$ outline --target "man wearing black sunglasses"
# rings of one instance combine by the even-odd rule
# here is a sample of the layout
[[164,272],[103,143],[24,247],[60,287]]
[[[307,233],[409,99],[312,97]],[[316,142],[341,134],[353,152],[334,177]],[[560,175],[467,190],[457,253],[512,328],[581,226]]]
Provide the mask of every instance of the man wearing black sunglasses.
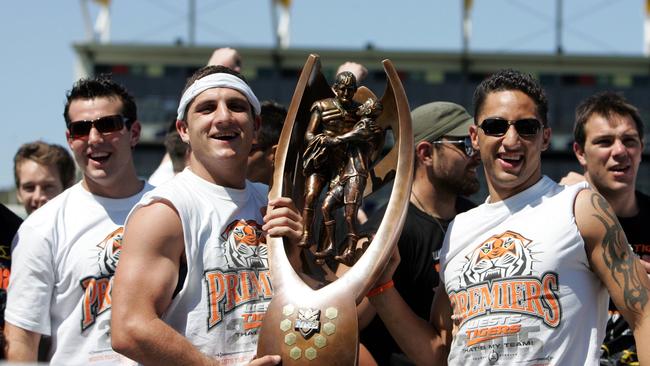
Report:
[[[476,193],[480,186],[475,172],[479,164],[478,154],[473,149],[469,135],[469,128],[473,123],[473,119],[462,106],[449,102],[432,102],[414,109],[411,114],[415,145],[415,167],[409,207],[398,245],[401,260],[392,279],[396,289],[412,310],[421,318],[428,318],[435,289],[439,282],[438,268],[439,253],[448,225],[456,215],[476,206],[464,197]],[[361,333],[361,341],[369,350],[379,365],[401,365],[405,357],[378,316],[374,315],[374,311],[370,309],[364,316],[374,316],[372,320]],[[376,232],[387,206],[382,206],[362,227],[362,232]]]
[[51,364],[87,365],[102,359],[108,364],[120,364],[125,358],[112,350],[110,338],[111,296],[112,278],[120,255],[123,226],[128,213],[146,191],[153,188],[138,178],[133,161],[133,149],[141,136],[134,98],[120,85],[105,77],[79,80],[68,94],[64,112],[68,144],[83,175],[82,180],[33,213],[23,224],[14,241],[12,272],[6,315],[7,326],[5,332],[8,341],[7,356],[12,361],[36,361],[40,335],[51,335],[53,345],[49,355]]
[[[650,338],[650,280],[629,246],[613,211],[604,199],[585,184],[561,186],[541,174],[541,152],[548,147],[551,133],[546,120],[548,107],[543,90],[531,76],[512,70],[503,70],[490,76],[477,87],[474,98],[476,124],[469,129],[474,148],[479,149],[490,194],[485,203],[474,209],[458,215],[449,227],[440,255],[442,286],[435,296],[428,325],[414,317],[390,288],[370,299],[406,353],[417,364],[469,364],[491,365],[497,363],[529,365],[544,364],[573,365],[582,364],[597,365],[607,317],[608,292],[633,330],[641,363],[650,362],[650,348],[642,347],[641,340]],[[522,120],[539,120],[536,134],[531,123]],[[390,264],[386,274],[391,274],[394,264]],[[508,122],[489,122],[497,118]]]

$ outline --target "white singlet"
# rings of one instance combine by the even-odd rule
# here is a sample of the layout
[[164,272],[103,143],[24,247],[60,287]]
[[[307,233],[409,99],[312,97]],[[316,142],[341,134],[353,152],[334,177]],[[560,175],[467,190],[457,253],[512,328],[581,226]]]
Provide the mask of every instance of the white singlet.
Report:
[[217,359],[224,364],[247,364],[256,353],[258,334],[262,320],[272,296],[272,288],[267,258],[267,247],[262,229],[263,217],[259,208],[266,207],[268,186],[247,181],[245,189],[226,188],[206,181],[186,168],[174,178],[149,192],[134,209],[159,200],[168,201],[177,210],[182,224],[187,264],[187,274],[180,290],[163,316],[163,320],[184,336],[202,352]]
[[575,223],[574,210],[575,197],[586,185],[561,186],[544,176],[537,183],[521,193],[496,203],[486,203],[457,217],[450,227],[441,251],[442,279],[453,309],[454,317],[459,319],[459,328],[455,333],[448,360],[449,365],[597,365],[606,322],[609,297],[606,288],[590,268],[583,240]]

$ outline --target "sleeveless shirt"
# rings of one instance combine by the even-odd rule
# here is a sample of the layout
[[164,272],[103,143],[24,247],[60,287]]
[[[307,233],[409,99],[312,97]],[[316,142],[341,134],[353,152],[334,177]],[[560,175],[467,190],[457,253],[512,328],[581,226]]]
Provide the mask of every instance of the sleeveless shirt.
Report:
[[546,176],[528,189],[503,201],[485,204],[457,216],[450,226],[441,252],[442,280],[450,300],[458,328],[454,336],[448,360],[450,365],[499,365],[506,364],[529,365],[597,365],[606,322],[609,296],[605,287],[590,268],[583,241],[575,222],[574,205],[576,194],[587,187],[584,183],[566,187],[558,185]]
[[163,200],[170,202],[177,211],[182,223],[187,271],[184,282],[163,316],[163,320],[184,336],[202,352],[226,364],[247,364],[256,353],[258,333],[265,313],[272,296],[272,288],[267,257],[267,247],[262,229],[263,217],[259,209],[267,204],[267,185],[247,181],[244,189],[226,188],[206,181],[186,169],[175,177],[147,194],[134,209],[152,202]]

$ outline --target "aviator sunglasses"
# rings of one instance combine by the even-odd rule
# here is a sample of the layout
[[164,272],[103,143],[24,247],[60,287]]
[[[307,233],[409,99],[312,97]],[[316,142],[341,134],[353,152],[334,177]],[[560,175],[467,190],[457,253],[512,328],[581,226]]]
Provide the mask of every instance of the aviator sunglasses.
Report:
[[431,143],[434,144],[451,144],[456,146],[462,151],[469,157],[474,156],[475,151],[472,145],[470,137],[465,137],[464,139],[454,140],[436,140]]
[[534,118],[527,118],[514,121],[510,121],[502,118],[487,118],[478,126],[483,130],[486,135],[495,136],[499,137],[505,135],[508,130],[510,125],[514,125],[515,129],[520,136],[525,137],[529,137],[534,136],[538,133],[542,126],[541,122]]
[[128,123],[129,119],[120,115],[111,115],[98,118],[94,120],[84,120],[72,122],[68,124],[68,128],[71,138],[82,138],[88,136],[93,126],[97,129],[98,132],[105,134],[118,131],[122,129],[126,123]]

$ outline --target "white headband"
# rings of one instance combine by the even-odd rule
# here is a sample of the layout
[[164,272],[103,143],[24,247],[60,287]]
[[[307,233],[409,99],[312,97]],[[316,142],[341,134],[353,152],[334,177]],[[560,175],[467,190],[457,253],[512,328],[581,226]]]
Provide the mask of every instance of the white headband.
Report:
[[255,115],[259,115],[261,111],[261,107],[259,101],[249,86],[241,79],[233,75],[226,73],[214,73],[197,80],[183,93],[177,112],[177,119],[182,121],[185,117],[185,112],[186,108],[197,95],[208,89],[222,87],[233,89],[238,91],[245,95],[251,105],[252,105]]

